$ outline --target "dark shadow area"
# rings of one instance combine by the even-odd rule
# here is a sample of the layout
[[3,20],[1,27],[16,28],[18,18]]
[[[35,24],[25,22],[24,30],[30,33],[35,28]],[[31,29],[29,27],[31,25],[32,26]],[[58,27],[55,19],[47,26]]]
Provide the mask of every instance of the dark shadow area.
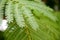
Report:
[[59,1],[59,5],[58,3],[59,7],[59,11],[60,9],[60,0]]
[[1,32],[0,30],[0,40],[4,40],[5,39],[4,35],[4,32]]
[[42,0],[46,5],[55,10],[60,11],[60,0]]
[[49,7],[54,9],[55,2],[53,1],[55,0],[47,0],[46,5],[49,6]]

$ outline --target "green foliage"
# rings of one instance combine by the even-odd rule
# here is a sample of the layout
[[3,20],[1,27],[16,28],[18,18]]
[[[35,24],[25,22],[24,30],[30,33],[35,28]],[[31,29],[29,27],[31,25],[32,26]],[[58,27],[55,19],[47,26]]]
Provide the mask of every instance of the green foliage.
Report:
[[[34,1],[32,0],[33,1],[29,0],[8,0],[2,3],[4,3],[4,4],[1,5],[8,4],[4,6],[5,8],[5,13],[8,23],[8,27],[6,31],[5,30],[5,35],[6,39],[4,40],[60,40],[59,36],[60,38],[60,32],[59,28],[60,30],[59,26],[56,21],[58,21],[58,18],[54,15],[54,11],[50,8],[45,6],[42,2],[38,0],[39,1],[35,0]],[[3,9],[2,11],[4,11]],[[5,2],[6,2],[7,3],[5,3]],[[2,6],[2,8],[3,8],[3,7]],[[0,12],[0,14],[1,14],[1,13]],[[1,18],[0,17],[0,19],[1,19]]]
[[3,16],[4,10],[3,12],[5,2],[7,1],[5,0],[0,0],[0,25],[3,17]]

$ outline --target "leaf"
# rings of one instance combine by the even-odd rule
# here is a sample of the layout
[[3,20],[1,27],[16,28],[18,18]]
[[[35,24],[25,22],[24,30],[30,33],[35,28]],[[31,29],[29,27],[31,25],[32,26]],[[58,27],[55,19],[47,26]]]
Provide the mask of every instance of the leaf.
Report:
[[[45,6],[44,4],[38,3],[31,1],[24,1],[20,2],[20,4],[25,6],[29,8],[34,11],[39,12],[38,15],[42,14],[47,17],[54,21],[57,21],[58,20],[56,16],[53,14],[53,10]],[[37,14],[37,13],[36,12],[36,14]]]
[[6,16],[8,23],[9,23],[13,21],[13,6],[12,1],[8,1],[7,6],[6,4],[5,14],[7,17]]
[[24,16],[29,25],[35,30],[39,28],[39,26],[36,21],[33,14],[32,14],[31,10],[25,7],[22,7],[23,13]]
[[[29,25],[26,25],[26,27],[23,28],[24,29],[21,28],[16,24],[16,21],[14,21],[14,23],[10,23],[10,24],[7,30],[5,31],[5,34],[7,38],[6,38],[6,40],[56,40],[56,39],[58,40],[57,38],[58,38],[58,36],[56,36],[56,35],[59,35],[57,34],[55,35],[56,34],[51,31],[51,30],[54,30],[55,31],[56,29],[55,30],[54,29],[51,29],[51,30],[48,28],[49,26],[45,27],[46,26],[41,24],[42,26],[39,27],[39,29],[37,31],[33,30],[31,27],[29,27]],[[45,29],[47,30],[45,31]],[[51,25],[51,24],[48,24]],[[51,26],[50,26],[51,27]],[[53,26],[52,26],[53,27]],[[43,29],[44,28],[44,29]],[[58,32],[58,31],[57,32]]]
[[[10,22],[10,23],[8,23],[8,27],[7,30],[4,32],[4,34],[6,38],[5,40],[60,40],[60,30],[59,30],[60,29],[58,23],[56,22],[57,21],[57,17],[53,14],[53,10],[48,7],[45,6],[43,3],[40,1],[40,3],[35,1],[30,1],[30,0],[9,0],[7,3],[8,3],[8,5],[6,5],[7,8],[4,9],[8,9],[5,11],[7,13],[6,15],[7,15],[8,18],[7,19],[8,19],[8,22]],[[13,15],[11,15],[11,12],[14,12],[12,13]],[[12,23],[11,21],[13,21]],[[14,5],[12,6],[12,5]],[[12,20],[12,19],[14,19]],[[10,20],[9,19],[10,19]]]
[[14,7],[15,7],[14,11],[15,15],[14,16],[18,25],[23,28],[24,26],[25,28],[25,21],[23,17],[22,12],[19,8],[18,2],[17,5],[16,3]]
[[0,0],[0,24],[1,24],[3,17],[4,10],[2,9],[4,9],[4,5],[6,1],[7,0]]

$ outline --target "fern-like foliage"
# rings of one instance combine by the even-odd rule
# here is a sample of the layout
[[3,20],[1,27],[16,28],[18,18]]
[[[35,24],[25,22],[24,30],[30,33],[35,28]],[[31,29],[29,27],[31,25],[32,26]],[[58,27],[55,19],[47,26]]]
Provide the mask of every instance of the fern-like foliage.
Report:
[[[60,38],[60,34],[58,33],[60,33],[58,24],[55,22],[58,21],[57,17],[55,16],[53,10],[50,8],[45,6],[41,1],[37,0],[7,0],[5,4],[8,4],[6,5],[5,6],[5,12],[6,18],[8,22],[8,27],[6,31],[5,32],[6,40],[60,40],[59,36]],[[3,9],[2,11],[4,11]],[[3,3],[3,5],[4,5],[4,4]]]
[[3,17],[3,16],[4,10],[3,12],[4,8],[4,7],[6,0],[0,0],[0,25]]

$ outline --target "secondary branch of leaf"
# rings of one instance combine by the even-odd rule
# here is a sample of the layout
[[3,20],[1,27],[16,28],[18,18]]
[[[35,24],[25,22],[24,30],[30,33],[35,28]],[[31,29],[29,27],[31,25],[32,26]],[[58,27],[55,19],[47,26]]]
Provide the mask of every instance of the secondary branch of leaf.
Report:
[[26,33],[28,36],[28,40],[32,40],[30,34],[27,24],[25,28],[26,29]]

